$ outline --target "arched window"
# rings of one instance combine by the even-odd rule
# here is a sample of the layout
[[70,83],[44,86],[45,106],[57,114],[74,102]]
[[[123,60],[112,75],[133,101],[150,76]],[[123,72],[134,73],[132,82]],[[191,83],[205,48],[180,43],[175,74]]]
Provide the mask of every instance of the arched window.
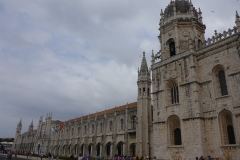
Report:
[[231,112],[228,110],[224,109],[223,111],[219,113],[219,120],[221,132],[222,141],[224,145],[229,144],[236,144],[234,130],[232,118],[233,117]]
[[180,103],[179,102],[179,96],[178,87],[179,86],[175,85],[171,88],[171,94],[172,104]]
[[68,128],[66,131],[66,136],[68,136]]
[[72,128],[72,136],[74,136],[74,128]]
[[124,120],[122,118],[120,121],[120,130],[124,130]]
[[100,133],[102,133],[103,129],[103,123],[100,123]]
[[215,90],[216,98],[226,95],[228,95],[227,82],[224,69],[224,66],[220,65],[218,65],[213,68],[213,78],[214,86]]
[[170,56],[172,56],[176,55],[175,47],[175,43],[172,41],[171,43],[170,41],[169,48],[170,52]]
[[168,134],[169,136],[168,141],[169,139],[169,144],[170,146],[175,145],[182,145],[181,132],[180,120],[178,116],[174,115],[173,115],[169,117],[168,120],[168,130],[169,134]]
[[109,130],[112,131],[113,131],[113,124],[111,120],[109,123]]
[[84,133],[86,136],[87,132],[87,128],[88,127],[84,126]]
[[94,125],[92,123],[92,135],[94,132]]
[[136,116],[132,116],[132,129],[136,129]]
[[167,84],[166,89],[167,87],[167,98],[166,98],[168,105],[175,104],[179,103],[179,89],[177,84],[174,80],[170,80]]
[[198,49],[202,48],[202,41],[200,40],[198,40],[198,47],[197,45]]
[[224,95],[228,95],[227,87],[226,83],[225,74],[223,70],[220,70],[218,74],[219,78],[221,93],[222,97]]

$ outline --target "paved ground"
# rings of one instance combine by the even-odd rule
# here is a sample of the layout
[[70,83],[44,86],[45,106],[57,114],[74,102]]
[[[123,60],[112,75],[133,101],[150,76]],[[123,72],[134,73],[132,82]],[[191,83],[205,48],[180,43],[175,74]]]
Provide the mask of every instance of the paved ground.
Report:
[[[16,158],[13,154],[12,159],[13,160],[41,160],[41,158],[39,157],[31,157],[27,158],[26,156],[19,155],[18,154]],[[0,154],[0,160],[6,160],[6,157],[5,159],[6,155],[7,154]],[[42,160],[48,160],[48,158],[42,158]]]

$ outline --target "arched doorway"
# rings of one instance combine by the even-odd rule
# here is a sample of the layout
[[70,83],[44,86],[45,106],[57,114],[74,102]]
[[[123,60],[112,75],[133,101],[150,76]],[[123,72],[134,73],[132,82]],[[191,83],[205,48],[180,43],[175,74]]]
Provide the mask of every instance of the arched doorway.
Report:
[[108,157],[111,156],[111,143],[109,143],[111,142],[107,143],[106,148],[106,154]]
[[117,154],[120,156],[124,155],[123,154],[123,142],[119,142],[117,145]]
[[100,154],[100,151],[101,145],[99,142],[96,147],[97,151],[97,156],[101,155]]
[[77,143],[74,147],[74,154],[78,156],[78,146]]
[[135,156],[136,150],[136,145],[134,143],[130,145],[130,154],[131,156]]
[[89,144],[88,149],[88,154],[90,154],[91,156],[92,152],[92,144]]

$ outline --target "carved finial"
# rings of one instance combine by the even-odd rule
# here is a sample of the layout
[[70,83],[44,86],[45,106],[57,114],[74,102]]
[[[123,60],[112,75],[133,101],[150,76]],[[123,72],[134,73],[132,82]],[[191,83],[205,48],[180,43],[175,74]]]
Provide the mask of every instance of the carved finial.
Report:
[[201,13],[201,10],[199,6],[199,13]]
[[237,30],[238,30],[239,33],[240,31],[240,18],[237,11],[236,12],[236,20],[235,21]]

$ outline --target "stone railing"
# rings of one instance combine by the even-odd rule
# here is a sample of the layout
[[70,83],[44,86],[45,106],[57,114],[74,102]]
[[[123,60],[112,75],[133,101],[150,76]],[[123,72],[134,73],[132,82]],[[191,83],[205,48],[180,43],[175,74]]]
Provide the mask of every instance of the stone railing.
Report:
[[223,31],[223,33],[217,33],[216,29],[215,31],[215,35],[213,36],[211,37],[213,38],[208,38],[203,45],[206,46],[210,45],[221,40],[237,33],[238,33],[237,27],[235,25],[232,30],[231,28],[230,30],[230,27],[227,31]]

